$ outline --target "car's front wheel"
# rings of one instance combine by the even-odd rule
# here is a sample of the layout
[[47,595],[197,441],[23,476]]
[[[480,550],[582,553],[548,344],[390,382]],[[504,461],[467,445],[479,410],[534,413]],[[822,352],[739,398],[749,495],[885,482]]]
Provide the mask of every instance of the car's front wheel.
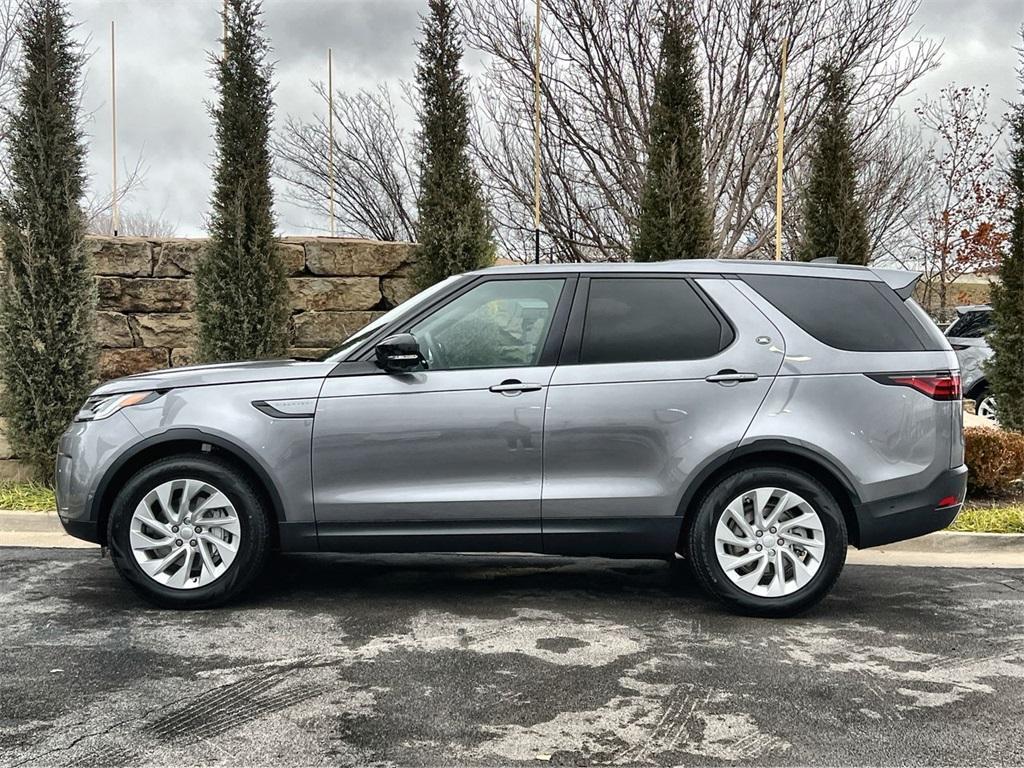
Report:
[[268,512],[260,494],[234,465],[216,457],[201,455],[182,455],[162,459],[142,468],[126,483],[114,502],[108,524],[108,541],[113,561],[121,575],[142,595],[158,605],[179,608],[204,608],[221,604],[241,593],[262,569],[269,551]]
[[703,586],[732,609],[745,614],[764,616],[787,616],[803,611],[820,601],[835,583],[846,560],[847,532],[841,510],[829,491],[810,475],[786,467],[742,469],[722,479],[702,499],[688,534],[687,553],[692,569]]

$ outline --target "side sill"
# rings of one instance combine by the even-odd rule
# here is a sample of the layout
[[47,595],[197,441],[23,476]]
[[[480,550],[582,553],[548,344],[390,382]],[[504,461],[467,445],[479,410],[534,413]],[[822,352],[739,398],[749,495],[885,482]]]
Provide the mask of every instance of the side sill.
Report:
[[611,557],[669,557],[676,551],[683,519],[678,516],[667,517],[637,518],[581,518],[545,520],[543,524],[544,550],[546,554]]
[[484,521],[469,520],[440,522],[402,521],[383,523],[317,523],[320,551],[383,553],[445,552],[522,552],[543,553],[539,520],[506,520]]

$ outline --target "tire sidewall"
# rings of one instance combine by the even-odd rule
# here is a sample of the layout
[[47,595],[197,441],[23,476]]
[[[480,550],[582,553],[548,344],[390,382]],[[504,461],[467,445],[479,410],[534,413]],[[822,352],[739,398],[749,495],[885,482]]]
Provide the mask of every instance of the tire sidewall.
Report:
[[[834,584],[845,563],[848,540],[845,521],[836,500],[821,484],[806,474],[786,468],[751,468],[738,471],[722,480],[701,500],[688,541],[688,552],[702,581],[708,589],[729,606],[748,614],[771,616],[786,616],[805,610],[821,600]],[[728,504],[742,494],[760,487],[776,487],[797,493],[814,508],[823,524],[826,546],[825,556],[811,583],[791,595],[772,598],[760,597],[746,592],[728,578],[716,555],[715,532],[718,522]]]
[[[225,463],[198,456],[181,456],[161,460],[143,468],[126,483],[114,502],[109,519],[107,540],[110,546],[112,560],[123,577],[147,598],[165,607],[206,607],[218,604],[244,589],[264,555],[267,532],[266,515],[259,497],[237,472]],[[240,523],[241,541],[238,553],[225,573],[213,583],[192,589],[175,589],[158,583],[146,574],[136,560],[130,544],[131,519],[138,503],[151,491],[164,482],[178,479],[192,479],[208,482],[226,495],[234,506]]]

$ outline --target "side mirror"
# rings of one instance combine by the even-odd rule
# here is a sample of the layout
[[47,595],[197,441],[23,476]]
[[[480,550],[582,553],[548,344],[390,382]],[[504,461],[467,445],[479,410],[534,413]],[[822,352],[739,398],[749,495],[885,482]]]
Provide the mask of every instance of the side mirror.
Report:
[[425,360],[420,351],[418,342],[412,334],[405,333],[389,336],[376,345],[375,350],[377,365],[386,372],[400,374],[413,372],[425,368]]

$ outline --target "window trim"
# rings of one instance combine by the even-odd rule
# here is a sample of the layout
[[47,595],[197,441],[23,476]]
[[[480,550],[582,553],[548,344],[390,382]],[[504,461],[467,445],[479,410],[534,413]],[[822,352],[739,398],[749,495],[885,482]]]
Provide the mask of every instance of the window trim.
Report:
[[[697,284],[696,279],[723,279],[721,274],[696,275],[676,272],[625,272],[601,274],[581,274],[558,360],[558,365],[599,365],[646,364],[672,362],[686,363],[713,359],[727,350],[737,341],[738,334],[734,325],[713,299]],[[656,361],[635,361],[628,363],[584,363],[580,361],[591,282],[603,280],[619,280],[624,279],[668,279],[685,281],[716,319],[720,325],[719,349],[711,355],[702,357],[693,357]]]
[[[380,329],[353,352],[349,359],[338,363],[328,376],[333,377],[386,374],[382,369],[375,368],[374,351],[377,343],[391,335],[404,332],[430,315],[466,293],[487,282],[511,280],[564,280],[563,287],[556,305],[540,359],[535,366],[514,366],[519,367],[542,367],[555,365],[579,276],[576,272],[545,272],[534,273],[482,274],[455,284],[451,289],[414,313],[398,318],[391,325]],[[499,370],[501,367],[488,366],[476,368],[432,369],[445,372],[487,370]]]

